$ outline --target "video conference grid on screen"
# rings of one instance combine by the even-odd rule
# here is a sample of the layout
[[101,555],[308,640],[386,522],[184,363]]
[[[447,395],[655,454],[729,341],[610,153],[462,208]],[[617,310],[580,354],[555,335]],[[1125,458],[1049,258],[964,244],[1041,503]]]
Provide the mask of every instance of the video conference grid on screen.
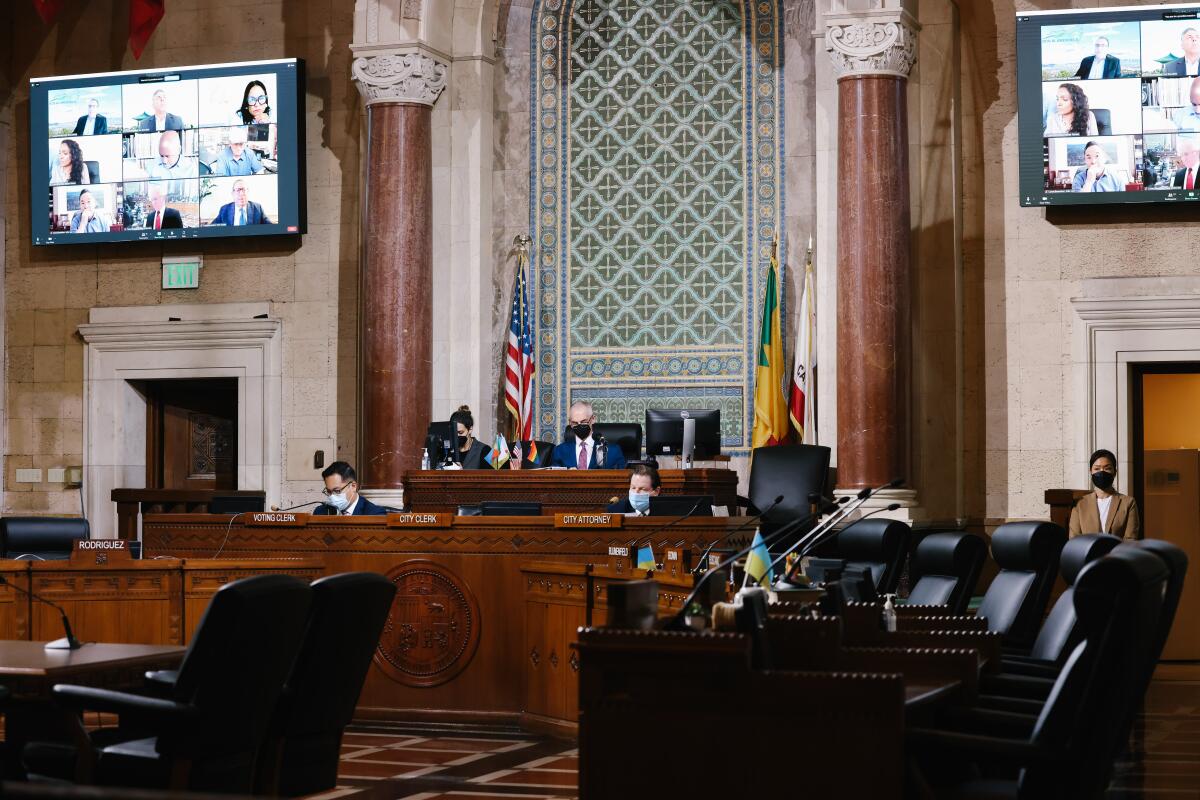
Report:
[[[165,239],[217,234],[238,236],[269,232],[299,232],[295,198],[284,193],[285,208],[281,209],[280,163],[295,164],[297,154],[281,150],[280,124],[295,124],[295,85],[281,92],[279,76],[270,64],[244,66],[237,73],[194,77],[187,69],[148,76],[138,73],[112,75],[111,82],[95,85],[49,84],[45,92],[44,169],[48,182],[48,235],[41,243],[64,243],[83,234],[121,234],[87,239]],[[38,147],[35,137],[33,170],[37,192]],[[283,141],[294,148],[299,141],[293,130]]]
[[[1200,47],[1200,15],[1195,7],[1146,7],[1122,13],[1022,16],[1018,24],[1036,24],[1040,67],[1040,130],[1033,134],[1025,114],[1032,109],[1031,97],[1022,97],[1022,151],[1021,198],[1024,205],[1200,199]],[[1032,137],[1041,137],[1041,176],[1034,174]],[[1040,179],[1041,189],[1035,194],[1034,181]],[[1023,80],[1023,96],[1031,89]]]

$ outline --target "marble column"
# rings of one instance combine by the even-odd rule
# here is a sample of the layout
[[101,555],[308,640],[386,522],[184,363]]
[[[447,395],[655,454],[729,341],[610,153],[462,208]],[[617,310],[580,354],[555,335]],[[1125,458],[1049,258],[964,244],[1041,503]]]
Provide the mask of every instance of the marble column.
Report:
[[[842,15],[826,15],[825,45],[838,73],[837,252],[838,373],[837,378],[837,488],[848,491],[881,484],[907,474],[910,365],[910,201],[906,96],[909,73],[916,57],[916,22],[901,8]],[[889,493],[891,499],[912,502],[913,492]]]
[[362,262],[359,290],[360,366],[360,441],[358,471],[361,486],[391,504],[401,501],[388,492],[400,489],[403,470],[418,468],[432,401],[432,204],[431,109],[446,84],[446,65],[421,51],[393,52],[375,50],[357,55],[351,71],[367,105],[368,126],[362,218]]

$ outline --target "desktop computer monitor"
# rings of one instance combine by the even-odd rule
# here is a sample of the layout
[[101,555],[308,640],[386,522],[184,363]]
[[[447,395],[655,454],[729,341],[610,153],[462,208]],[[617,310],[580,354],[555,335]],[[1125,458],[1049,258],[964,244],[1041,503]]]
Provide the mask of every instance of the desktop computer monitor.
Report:
[[431,466],[437,468],[448,460],[461,463],[461,455],[457,445],[457,430],[454,422],[450,421],[430,422],[427,429],[427,437],[425,446],[428,452]]
[[696,421],[694,458],[707,459],[720,454],[721,430],[719,409],[688,410],[668,409],[647,409],[645,431],[646,452],[648,459],[660,455],[678,455],[682,453],[684,420],[685,415]]

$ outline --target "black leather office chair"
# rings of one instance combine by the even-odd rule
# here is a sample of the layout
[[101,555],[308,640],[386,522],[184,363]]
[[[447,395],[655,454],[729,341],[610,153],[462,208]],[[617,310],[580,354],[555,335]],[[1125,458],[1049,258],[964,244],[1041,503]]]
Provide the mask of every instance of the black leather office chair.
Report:
[[1111,131],[1111,113],[1110,109],[1102,108],[1090,108],[1096,119],[1097,127],[1097,135],[1104,136],[1110,135]]
[[84,164],[89,174],[90,183],[94,185],[100,183],[100,168],[99,161],[92,160],[94,161],[84,161]]
[[1067,533],[1053,522],[1016,522],[1003,524],[992,534],[991,553],[1000,570],[986,591],[976,615],[987,618],[989,630],[1003,634],[1005,644],[1016,647],[1028,647],[1036,637],[1058,569],[1061,550],[1067,539]]
[[[271,716],[302,643],[313,593],[307,583],[284,574],[249,577],[223,586],[214,595],[195,632],[183,662],[162,698],[72,685],[55,685],[53,698],[62,705],[79,711],[94,710],[139,719],[138,727],[155,735],[95,747],[95,771],[90,775],[80,774],[91,759],[70,759],[79,780],[110,786],[252,794],[255,761]],[[55,772],[63,763],[63,745],[34,742],[23,751],[29,774],[71,778]]]
[[392,605],[397,586],[381,574],[362,572],[328,576],[312,583],[313,602],[303,645],[274,714],[259,761],[256,795],[299,796],[329,790],[335,786],[343,731],[352,718],[361,689]]
[[13,559],[48,560],[63,560],[69,558],[76,540],[86,540],[90,538],[90,527],[87,519],[60,517],[5,517],[0,520],[0,539],[3,543],[4,558]]
[[640,423],[609,423],[594,423],[594,435],[602,436],[610,446],[619,445],[626,460],[640,460],[642,456],[643,429]]
[[[982,798],[1100,797],[1107,786],[1115,759],[1128,738],[1132,716],[1129,710],[1140,701],[1139,689],[1149,642],[1143,631],[1154,629],[1162,613],[1167,571],[1164,563],[1133,547],[1122,547],[1084,567],[1076,583],[1073,599],[1082,637],[1067,659],[1037,717],[980,712],[960,715],[947,723],[949,729],[914,728],[906,738],[915,759],[915,774],[934,786],[936,796]],[[1009,775],[1013,778],[979,777],[983,774]],[[978,769],[961,769],[974,764]]]
[[964,533],[936,533],[925,536],[918,545],[911,563],[910,575],[914,582],[907,601],[912,605],[929,605],[946,606],[944,614],[955,615],[964,613],[976,586],[987,554],[987,545],[981,537]]
[[901,521],[875,518],[856,521],[838,533],[829,549],[823,553],[845,561],[845,568],[862,568],[869,569],[876,593],[881,594],[895,593],[897,587],[912,532],[910,527]]
[[[830,457],[830,448],[812,445],[779,445],[753,449],[747,497],[738,497],[739,506],[745,507],[750,515],[760,514],[774,503],[775,498],[782,495],[783,499],[763,520],[763,534],[810,513],[811,505],[810,494],[824,492]],[[776,547],[781,551],[793,542],[779,542]],[[806,531],[797,531],[798,537]]]

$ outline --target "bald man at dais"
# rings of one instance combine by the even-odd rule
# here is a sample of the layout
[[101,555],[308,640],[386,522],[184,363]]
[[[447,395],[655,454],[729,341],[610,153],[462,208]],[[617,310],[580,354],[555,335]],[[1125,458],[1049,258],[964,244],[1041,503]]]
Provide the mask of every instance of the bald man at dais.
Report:
[[[582,469],[623,469],[626,465],[626,460],[619,445],[613,444],[598,448],[599,443],[594,437],[593,431],[596,418],[592,405],[585,401],[576,401],[571,406],[568,413],[569,426],[571,434],[566,441],[554,447],[549,466]],[[597,449],[602,450],[598,460]]]

